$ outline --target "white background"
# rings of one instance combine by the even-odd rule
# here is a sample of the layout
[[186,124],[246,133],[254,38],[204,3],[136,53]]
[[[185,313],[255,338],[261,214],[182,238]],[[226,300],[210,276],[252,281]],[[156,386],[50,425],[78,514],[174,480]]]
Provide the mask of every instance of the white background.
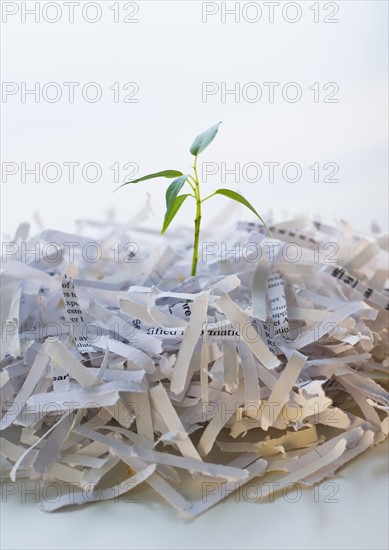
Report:
[[[303,14],[295,25],[283,20],[280,6],[275,12],[275,22],[270,24],[267,10],[261,1],[262,17],[256,24],[248,22],[254,12],[243,13],[239,23],[233,14],[221,21],[222,6],[203,23],[203,2],[138,2],[137,24],[122,22],[129,13],[120,2],[118,23],[114,23],[113,1],[99,2],[103,17],[93,25],[81,17],[81,7],[75,8],[75,23],[69,23],[65,6],[57,23],[45,22],[56,14],[44,11],[44,2],[39,2],[40,22],[28,14],[22,22],[22,2],[9,2],[19,9],[2,24],[2,81],[16,84],[16,93],[2,98],[2,162],[16,164],[18,172],[2,180],[2,234],[11,236],[22,221],[32,222],[32,233],[39,231],[37,212],[44,226],[73,232],[76,219],[104,219],[112,207],[119,222],[125,222],[141,208],[149,191],[154,215],[147,223],[158,227],[163,215],[165,180],[140,184],[111,194],[116,185],[109,166],[131,162],[138,164],[140,174],[171,168],[187,171],[192,163],[188,149],[196,134],[222,119],[219,135],[202,157],[205,162],[225,163],[229,170],[237,163],[296,162],[302,167],[302,180],[293,184],[283,180],[278,171],[275,182],[269,183],[265,170],[259,183],[251,183],[231,174],[224,183],[219,172],[204,186],[208,192],[222,186],[242,191],[262,214],[272,209],[278,219],[306,213],[328,222],[344,219],[367,231],[373,219],[385,230],[387,222],[387,1],[339,1],[338,23],[323,24],[325,2],[320,4],[319,23],[314,23],[313,1],[298,2]],[[2,548],[237,548],[387,548],[387,518],[386,447],[379,446],[346,467],[335,478],[340,487],[338,504],[315,503],[309,490],[296,505],[278,499],[274,504],[230,503],[221,505],[191,524],[184,523],[155,496],[146,494],[138,504],[101,504],[47,516],[33,503],[21,505],[19,495],[3,506]],[[227,88],[252,82],[260,84],[264,94],[257,103],[229,95],[223,103],[220,93],[202,101],[202,82],[226,83]],[[97,183],[87,183],[77,167],[75,181],[69,183],[64,162],[99,163],[103,175]],[[47,82],[57,82],[64,94],[60,101],[51,104],[39,93],[38,102],[29,94],[23,103],[22,87],[32,88],[37,81],[42,89]],[[339,166],[338,183],[313,182],[310,167],[315,163],[336,162]],[[339,85],[338,103],[314,103],[311,84],[333,82]],[[126,103],[113,101],[113,91],[108,88],[115,83],[137,82],[137,103]],[[287,82],[298,82],[304,94],[298,103],[288,103],[279,91]],[[95,104],[84,100],[80,90],[88,82],[98,82],[104,95]],[[63,167],[63,176],[56,184],[46,180],[41,167],[52,162]],[[40,162],[39,183],[30,175],[22,182],[22,164],[29,168]],[[273,104],[268,101],[263,82],[280,82]],[[64,82],[79,82],[74,103],[68,102]],[[207,202],[203,214],[209,219],[223,205]],[[191,223],[192,213],[188,204],[180,223]],[[121,181],[127,172],[120,169]]]
[[[3,232],[11,235],[22,221],[32,221],[38,211],[44,227],[73,231],[75,218],[105,219],[106,211],[114,208],[119,222],[128,220],[143,204],[149,191],[154,214],[149,223],[158,226],[163,216],[165,180],[156,180],[111,193],[116,186],[111,166],[119,162],[121,182],[129,171],[122,168],[129,161],[139,166],[139,175],[168,168],[187,172],[193,161],[188,149],[196,135],[221,119],[223,123],[218,136],[201,160],[218,163],[219,172],[208,179],[203,192],[222,186],[241,191],[264,216],[271,208],[279,219],[305,213],[329,222],[345,218],[361,230],[368,230],[373,219],[385,230],[387,222],[387,25],[388,5],[386,1],[338,1],[339,12],[332,16],[333,3],[320,2],[317,24],[311,1],[299,2],[300,20],[293,24],[284,19],[298,17],[293,6],[283,12],[285,2],[274,8],[274,23],[269,23],[269,8],[257,1],[263,16],[255,23],[258,13],[241,1],[237,14],[224,15],[222,3],[210,3],[218,8],[217,14],[205,16],[205,2],[140,1],[136,15],[125,2],[119,2],[118,23],[114,23],[113,0],[99,2],[101,19],[89,24],[82,16],[85,1],[74,7],[74,22],[69,24],[69,9],[58,1],[59,11],[42,1],[38,4],[40,20],[23,12],[23,2],[1,2],[18,8],[3,24],[3,82],[14,83],[15,94],[3,96],[3,163],[15,163],[17,173],[3,178]],[[299,163],[303,175],[298,183],[285,182],[279,167],[271,184],[265,162]],[[229,169],[253,162],[264,169],[260,181],[249,182],[242,173],[221,179],[221,162]],[[331,161],[339,165],[338,183],[322,181],[327,172],[321,171],[319,184],[313,181],[313,171],[308,168],[316,162],[322,166]],[[117,104],[109,87],[115,83],[137,82],[136,103],[122,103],[127,92],[122,91]],[[291,104],[281,96],[284,84],[297,81],[303,93],[300,101]],[[93,104],[82,98],[82,88],[90,82],[97,82],[103,92],[101,100]],[[101,180],[92,184],[82,177],[82,168],[92,161],[101,165]],[[209,220],[227,199],[220,198],[204,204],[204,218]],[[322,102],[332,89],[322,90],[329,81],[338,84],[337,103]],[[203,82],[215,82],[220,92],[202,99]],[[221,88],[234,88],[238,82],[241,93],[222,102]],[[63,169],[60,181],[52,183],[57,173],[43,169],[47,163],[56,163]],[[78,162],[74,183],[70,183],[65,162]],[[263,82],[279,82],[273,103],[268,102],[269,89]],[[46,100],[56,96],[56,88],[43,88],[49,82],[56,82],[63,97],[53,104]],[[69,90],[63,82],[78,82],[73,103],[68,102]],[[32,89],[38,81],[40,88],[36,103],[32,93],[23,98],[23,88]],[[188,203],[180,223],[191,223],[193,205]],[[36,184],[33,175],[23,175],[23,164],[28,170],[40,163]],[[317,81],[321,89],[319,103],[314,102],[313,91],[308,89]],[[93,5],[84,12],[90,20],[98,17]],[[249,102],[261,85],[262,97],[258,102]],[[137,19],[138,23],[123,23],[125,18]],[[323,18],[340,20],[336,23],[324,23]],[[248,177],[255,180],[256,172],[248,172]],[[91,167],[86,179],[95,177]],[[236,4],[227,1],[228,10]],[[243,89],[250,82],[257,86]]]

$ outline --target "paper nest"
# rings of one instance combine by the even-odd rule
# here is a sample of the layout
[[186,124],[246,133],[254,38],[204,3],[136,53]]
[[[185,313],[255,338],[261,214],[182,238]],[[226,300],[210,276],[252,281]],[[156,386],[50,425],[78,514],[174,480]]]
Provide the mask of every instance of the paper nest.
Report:
[[[117,498],[140,484],[148,484],[186,518],[195,517],[249,482],[263,480],[272,471],[272,492],[296,482],[308,487],[332,475],[343,464],[385,438],[388,432],[387,405],[388,339],[387,242],[385,236],[359,234],[343,222],[332,228],[304,218],[272,226],[272,239],[257,224],[244,222],[221,231],[216,223],[203,232],[203,258],[196,277],[190,277],[192,233],[184,229],[171,237],[170,245],[155,232],[103,223],[82,222],[77,236],[49,230],[28,241],[28,228],[23,224],[7,247],[2,269],[2,356],[1,389],[3,406],[1,447],[3,480],[37,479],[72,485],[72,499],[68,493],[41,503],[43,510],[51,511],[70,505]],[[198,488],[197,498],[188,498],[189,486]],[[38,258],[26,251],[38,250]],[[98,238],[80,237],[85,232]]]

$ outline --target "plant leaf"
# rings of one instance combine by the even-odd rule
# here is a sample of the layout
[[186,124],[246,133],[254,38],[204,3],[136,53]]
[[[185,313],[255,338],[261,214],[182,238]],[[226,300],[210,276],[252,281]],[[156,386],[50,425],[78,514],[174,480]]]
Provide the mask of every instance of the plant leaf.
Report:
[[178,195],[174,200],[170,208],[166,211],[162,229],[160,234],[163,234],[166,230],[176,215],[185,200],[191,194],[185,194],[181,195]]
[[169,210],[178,194],[185,183],[188,177],[188,173],[176,179],[171,183],[167,189],[166,194],[166,206],[167,210]]
[[197,136],[194,141],[191,147],[190,146],[190,151],[192,155],[196,156],[202,152],[213,140],[218,132],[219,126],[221,122],[219,122]]
[[255,209],[243,196],[236,192],[232,190],[226,189],[219,189],[213,194],[218,194],[223,195],[242,204],[252,211],[260,220],[263,224],[271,236],[271,233],[268,227],[265,222]]
[[126,185],[130,184],[134,184],[143,181],[155,178],[161,177],[170,178],[168,179],[175,178],[176,178],[183,175],[182,172],[175,170],[166,170],[158,172],[150,174],[149,174],[140,178],[126,182],[121,185],[117,188],[116,187],[115,191],[120,188]]

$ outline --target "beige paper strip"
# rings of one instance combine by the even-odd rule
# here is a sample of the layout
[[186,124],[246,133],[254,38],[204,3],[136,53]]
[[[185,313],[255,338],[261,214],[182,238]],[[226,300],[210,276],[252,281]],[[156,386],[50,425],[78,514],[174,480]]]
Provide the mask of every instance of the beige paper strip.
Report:
[[270,395],[265,406],[262,409],[261,421],[262,429],[267,430],[275,422],[278,416],[289,397],[289,393],[292,389],[306,361],[307,357],[298,352],[294,352],[291,356],[287,364]]
[[159,412],[170,431],[177,432],[178,436],[175,441],[183,456],[198,460],[202,460],[200,456],[184,428],[163,386],[160,384],[150,390],[150,395],[154,406]]
[[[249,318],[231,299],[228,295],[224,294],[217,300],[217,304],[229,320],[239,327],[239,332],[241,337],[263,365],[269,369],[274,369],[281,363],[278,359],[269,349],[264,342],[263,342],[253,326]],[[248,331],[250,326],[250,338],[245,337],[245,331]]]
[[197,296],[193,303],[191,319],[185,331],[185,335],[180,346],[176,362],[174,366],[171,384],[171,392],[178,395],[184,390],[189,364],[202,329],[203,324],[206,320],[208,301],[208,293],[204,293]]

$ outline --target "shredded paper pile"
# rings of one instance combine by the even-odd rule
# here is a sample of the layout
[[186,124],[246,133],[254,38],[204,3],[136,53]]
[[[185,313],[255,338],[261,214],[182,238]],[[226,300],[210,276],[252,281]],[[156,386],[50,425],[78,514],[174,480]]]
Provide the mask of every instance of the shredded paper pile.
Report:
[[202,232],[202,256],[196,276],[190,277],[192,234],[185,228],[165,239],[141,224],[143,213],[127,227],[112,223],[79,222],[76,235],[46,230],[34,238],[28,238],[28,226],[23,224],[5,246],[2,268],[1,463],[4,480],[48,480],[74,489],[41,502],[42,509],[49,512],[68,506],[118,498],[139,485],[138,495],[148,484],[186,519],[197,516],[247,484],[252,499],[262,499],[253,486],[270,477],[274,493],[295,482],[309,487],[332,475],[343,465],[388,435],[388,272],[387,238],[376,230],[371,234],[360,234],[343,221],[331,227],[304,218],[273,225],[271,238],[260,224],[242,221],[224,229],[217,221]]

